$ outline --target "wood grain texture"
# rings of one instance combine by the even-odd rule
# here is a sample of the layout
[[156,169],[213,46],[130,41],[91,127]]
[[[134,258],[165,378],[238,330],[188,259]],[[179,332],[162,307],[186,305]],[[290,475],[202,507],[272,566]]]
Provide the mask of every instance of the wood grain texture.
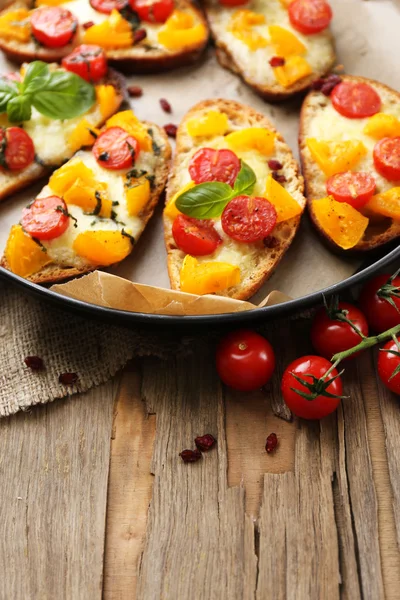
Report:
[[6,600],[24,600],[52,598],[71,600],[101,600],[102,588],[105,522],[107,489],[114,389],[111,382],[81,396],[38,407],[28,413],[21,413],[0,421],[0,519],[2,532],[0,536],[0,598]]

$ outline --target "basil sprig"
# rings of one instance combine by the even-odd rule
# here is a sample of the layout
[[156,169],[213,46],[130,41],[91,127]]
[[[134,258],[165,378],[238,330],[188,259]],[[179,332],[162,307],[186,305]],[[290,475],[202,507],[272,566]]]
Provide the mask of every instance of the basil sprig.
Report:
[[31,119],[32,107],[45,116],[56,120],[70,119],[85,113],[94,105],[96,97],[94,86],[75,74],[67,71],[59,70],[51,72],[48,65],[41,61],[35,61],[28,66],[24,79],[21,83],[5,79],[0,77],[0,113],[7,113],[8,119],[12,122],[21,122]]
[[228,202],[234,198],[241,195],[250,195],[254,188],[256,181],[256,176],[254,172],[245,162],[241,161],[241,169],[235,181],[233,188],[226,183],[220,182],[210,182],[198,184],[180,195],[176,201],[176,206],[179,211],[188,216],[200,219],[209,219],[219,217],[223,211]]

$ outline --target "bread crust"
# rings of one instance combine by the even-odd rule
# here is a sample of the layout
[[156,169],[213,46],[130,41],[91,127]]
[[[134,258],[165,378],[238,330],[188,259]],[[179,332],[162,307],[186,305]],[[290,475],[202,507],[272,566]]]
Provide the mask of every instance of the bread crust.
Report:
[[[306,203],[303,193],[304,189],[303,179],[299,171],[299,166],[281,135],[267,118],[250,107],[231,100],[214,99],[200,102],[187,113],[178,128],[176,151],[169,177],[166,198],[166,204],[178,190],[175,180],[176,174],[180,167],[183,155],[191,151],[190,138],[184,129],[186,122],[206,109],[218,110],[227,114],[229,119],[246,127],[256,126],[268,128],[276,133],[276,143],[279,143],[285,154],[285,160],[282,172],[294,182],[296,191],[300,197],[303,210]],[[256,266],[244,277],[239,285],[217,294],[241,300],[245,300],[254,295],[271,275],[289,247],[298,229],[301,219],[300,215],[277,225],[271,235],[277,244],[268,249],[261,241],[257,253]],[[164,215],[164,234],[167,252],[168,271],[172,289],[180,290],[180,270],[185,254],[177,248],[172,233],[172,224],[170,219]]]
[[[336,244],[319,225],[314,212],[312,204],[312,200],[317,197],[316,187],[313,182],[313,172],[315,165],[309,161],[306,152],[306,141],[307,137],[308,123],[312,118],[312,109],[310,105],[311,100],[321,94],[317,91],[311,91],[304,100],[301,110],[300,117],[299,140],[300,158],[302,171],[304,178],[308,210],[313,224],[330,248],[340,253],[353,254],[362,253],[372,251],[385,245],[400,237],[400,223],[390,219],[383,220],[381,225],[376,227],[369,226],[363,239],[353,248],[345,250]],[[394,97],[400,102],[400,94],[391,88],[375,80],[353,75],[344,75],[341,79],[347,81],[360,82],[372,84],[383,92]]]
[[[149,201],[141,214],[142,223],[143,225],[140,234],[135,237],[135,243],[136,243],[154,212],[158,202],[163,193],[168,176],[170,159],[171,159],[171,148],[168,138],[163,129],[153,123],[147,122],[142,122],[146,125],[157,131],[159,136],[163,138],[163,150],[161,156],[161,165],[156,169],[155,178]],[[40,271],[26,278],[28,280],[34,283],[41,284],[53,284],[86,274],[101,267],[94,265],[89,265],[81,268],[71,267],[61,267],[54,262],[42,268]],[[4,255],[0,263],[1,266],[11,271]]]

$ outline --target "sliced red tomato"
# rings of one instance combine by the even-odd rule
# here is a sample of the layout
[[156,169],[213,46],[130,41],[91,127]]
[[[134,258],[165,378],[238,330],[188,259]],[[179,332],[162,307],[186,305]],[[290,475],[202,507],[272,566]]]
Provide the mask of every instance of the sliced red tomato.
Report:
[[51,196],[49,197],[36,199],[31,205],[23,210],[21,224],[24,230],[33,237],[39,240],[50,240],[60,236],[68,229],[69,221],[67,207],[63,199],[57,196]]
[[92,8],[102,13],[106,14],[110,14],[114,10],[118,11],[125,7],[128,3],[128,0],[90,0],[90,4]]
[[138,157],[140,150],[139,142],[120,127],[112,127],[100,135],[96,140],[93,147],[93,153],[98,163],[103,167],[113,170],[118,170],[128,168],[132,166]]
[[2,160],[1,163],[7,169],[14,171],[26,169],[34,160],[35,156],[35,151],[33,142],[29,135],[22,129],[18,127],[11,127],[6,129],[0,128],[0,151]]
[[196,184],[213,181],[224,182],[232,186],[233,185],[240,170],[240,161],[235,153],[227,149],[217,150],[210,148],[202,148],[195,153],[192,158],[189,165],[189,171],[191,178]]
[[74,15],[68,10],[57,6],[51,7],[41,8],[33,12],[31,18],[31,24],[33,36],[43,45],[50,48],[57,48],[65,46],[72,41],[78,26],[78,22]]
[[195,256],[211,255],[222,242],[222,240],[215,228],[213,222],[208,220],[200,220],[182,215],[178,215],[174,221],[172,231],[174,239],[179,249],[188,254]]
[[247,4],[248,4],[249,0],[219,0],[219,2],[222,6],[231,7],[241,6]]
[[174,0],[128,0],[131,7],[138,15],[141,21],[152,23],[164,23],[171,15],[174,9]]
[[374,164],[377,171],[384,177],[390,181],[400,181],[400,137],[394,138],[384,138],[377,143],[374,148],[373,153]]
[[295,0],[289,4],[288,10],[290,22],[295,29],[304,34],[315,34],[320,32],[328,27],[332,18],[332,10],[329,4],[324,0]]
[[364,118],[372,116],[380,111],[381,105],[381,100],[379,95],[371,85],[361,82],[343,81],[335,86],[330,96],[333,105],[337,112],[346,117],[352,119]]
[[269,201],[264,198],[256,197],[251,197],[243,195],[235,198],[228,203],[223,212],[221,217],[222,227],[225,233],[234,240],[245,243],[251,243],[263,240],[266,237],[272,232],[275,226],[277,218],[277,214],[275,208]]
[[79,76],[89,82],[97,82],[105,76],[108,69],[106,56],[104,50],[100,47],[96,45],[86,45],[84,44],[77,47],[73,52],[62,59],[62,64],[63,68],[78,75]]
[[348,171],[341,173],[335,174],[327,180],[326,185],[327,193],[332,196],[336,201],[348,203],[356,209],[360,208],[366,204],[374,194],[376,186],[376,182],[373,176],[366,172],[352,172]]

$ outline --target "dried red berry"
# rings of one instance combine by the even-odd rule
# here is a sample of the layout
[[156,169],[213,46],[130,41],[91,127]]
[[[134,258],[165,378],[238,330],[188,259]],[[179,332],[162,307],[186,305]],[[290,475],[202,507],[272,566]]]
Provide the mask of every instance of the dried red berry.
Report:
[[60,374],[59,377],[59,382],[64,385],[73,385],[77,383],[79,379],[79,377],[77,373],[69,372],[65,372],[67,373]]
[[267,453],[271,453],[274,451],[278,444],[278,439],[276,434],[275,433],[271,433],[267,438],[266,440],[266,444],[265,448]]
[[91,27],[95,25],[96,24],[92,21],[89,21],[84,23],[83,22],[82,26],[85,30],[90,28]]
[[171,113],[172,111],[171,105],[170,104],[166,99],[162,98],[159,100],[161,107],[166,113]]
[[271,170],[275,171],[280,170],[284,167],[283,166],[278,160],[272,159],[268,161],[268,166]]
[[273,56],[269,61],[270,66],[274,68],[282,66],[284,66],[286,61],[285,62],[285,58],[278,56]]
[[188,449],[184,449],[179,455],[185,463],[191,463],[196,462],[202,458],[202,456],[201,452],[197,449],[193,450]]
[[177,126],[173,124],[166,124],[165,126],[164,124],[164,129],[167,135],[172,138],[176,138],[177,130]]
[[279,172],[273,171],[272,173],[272,177],[279,183],[285,183],[286,181],[286,177],[282,174],[277,173]]
[[263,242],[264,246],[269,249],[272,249],[279,245],[279,241],[274,237],[273,236],[269,236],[265,238],[264,237]]
[[315,90],[320,91],[326,96],[330,96],[332,91],[342,80],[341,76],[334,74],[332,74],[325,78],[320,78],[316,80],[312,83],[311,88]]
[[143,95],[143,91],[141,87],[139,86],[132,85],[127,87],[127,91],[130,97],[140,97]]
[[134,45],[139,43],[144,40],[147,36],[147,33],[145,29],[139,29],[134,32],[133,41]]
[[206,435],[200,436],[195,438],[195,444],[198,449],[202,452],[205,452],[210,450],[214,447],[216,443],[216,439],[210,434],[204,434]]
[[27,356],[24,360],[25,363],[27,367],[35,371],[43,370],[44,368],[44,363],[43,359],[37,356]]

